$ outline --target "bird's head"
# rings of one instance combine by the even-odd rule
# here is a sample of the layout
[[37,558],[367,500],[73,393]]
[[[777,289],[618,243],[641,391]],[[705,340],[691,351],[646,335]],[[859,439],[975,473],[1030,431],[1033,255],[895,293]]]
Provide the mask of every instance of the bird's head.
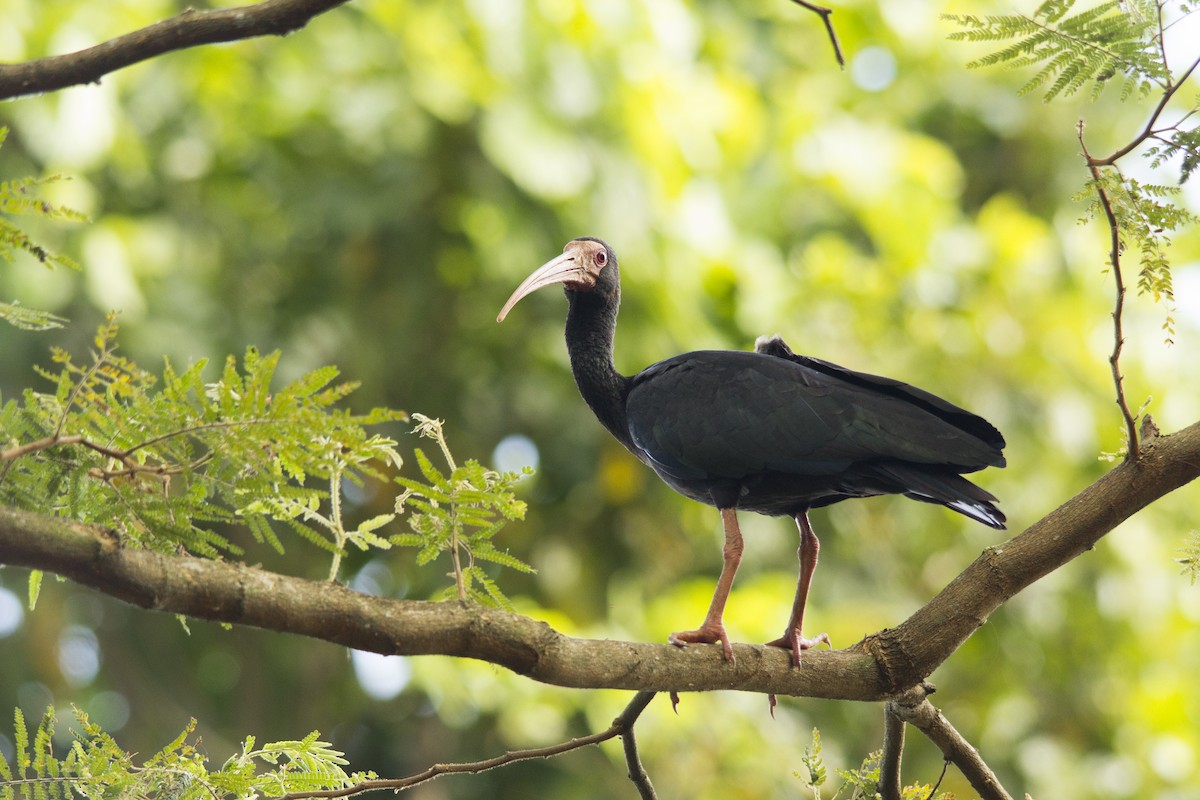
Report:
[[497,321],[501,322],[515,305],[524,297],[539,289],[552,284],[563,284],[566,290],[574,292],[600,292],[612,294],[618,291],[617,256],[606,243],[593,237],[579,237],[567,243],[562,254],[536,269],[520,284],[507,301],[497,317]]

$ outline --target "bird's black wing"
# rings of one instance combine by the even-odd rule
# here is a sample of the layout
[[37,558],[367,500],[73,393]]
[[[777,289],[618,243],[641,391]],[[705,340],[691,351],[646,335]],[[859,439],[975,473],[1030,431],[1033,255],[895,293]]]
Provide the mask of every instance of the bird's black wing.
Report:
[[698,351],[657,363],[633,378],[626,408],[631,439],[642,455],[660,472],[679,480],[736,479],[768,472],[818,476],[837,474],[854,464],[878,460],[948,466],[961,473],[1003,462],[995,446],[930,411],[926,404],[867,383],[822,371],[811,366],[767,355],[730,351]]
[[[1006,443],[1001,432],[985,419],[924,390],[891,378],[855,371],[821,359],[794,353],[779,335],[759,337],[754,348],[756,352],[782,358],[843,380],[913,402],[977,438],[999,451],[1005,447]],[[997,464],[988,462],[990,466],[1004,466],[1002,457]]]

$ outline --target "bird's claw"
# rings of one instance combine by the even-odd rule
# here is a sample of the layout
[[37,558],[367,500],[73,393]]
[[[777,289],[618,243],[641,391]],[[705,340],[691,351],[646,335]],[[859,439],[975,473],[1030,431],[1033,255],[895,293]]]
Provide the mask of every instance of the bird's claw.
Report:
[[698,629],[672,633],[668,638],[669,643],[681,647],[685,647],[689,644],[721,644],[724,659],[731,662],[735,661],[730,641],[723,625],[706,623]]
[[793,668],[799,668],[801,661],[801,652],[806,649],[813,648],[822,643],[826,644],[832,649],[831,641],[827,633],[821,633],[811,638],[803,638],[800,634],[800,630],[796,629],[785,632],[784,636],[769,642],[765,645],[791,650]]

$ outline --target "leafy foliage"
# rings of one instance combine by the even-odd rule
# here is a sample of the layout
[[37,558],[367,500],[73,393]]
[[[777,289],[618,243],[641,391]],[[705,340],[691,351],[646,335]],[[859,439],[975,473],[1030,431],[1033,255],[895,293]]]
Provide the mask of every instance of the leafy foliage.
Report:
[[17,303],[0,303],[0,318],[19,329],[33,331],[40,331],[63,327],[67,320],[47,311],[25,307]]
[[486,469],[473,459],[458,467],[447,445],[441,421],[414,413],[418,424],[414,432],[436,441],[450,472],[440,471],[420,449],[415,449],[415,459],[427,484],[401,476],[394,479],[405,489],[395,502],[397,515],[409,507],[414,510],[409,517],[410,532],[392,536],[390,541],[398,545],[419,547],[418,564],[428,564],[444,551],[450,554],[455,582],[445,594],[507,608],[511,605],[503,593],[476,561],[484,561],[530,573],[534,568],[510,554],[496,549],[491,540],[510,521],[524,519],[526,504],[515,497],[511,487],[523,476],[532,473],[528,467],[521,473],[502,473]]
[[1045,88],[1044,98],[1048,101],[1062,94],[1073,94],[1091,82],[1093,98],[1118,74],[1123,75],[1122,98],[1135,93],[1148,94],[1167,77],[1157,42],[1159,10],[1155,0],[1112,0],[1069,16],[1074,0],[1046,0],[1029,16],[1021,14],[977,16],[973,15],[946,15],[964,29],[950,35],[952,39],[976,42],[1015,41],[1002,49],[969,63],[969,67],[1003,65],[1013,68],[1040,66],[1039,70],[1020,90],[1024,94]]
[[1200,128],[1182,128],[1181,124],[1195,114],[1200,107],[1200,95],[1194,99],[1192,108],[1181,122],[1165,130],[1155,132],[1154,139],[1160,143],[1147,148],[1146,154],[1151,160],[1151,168],[1157,168],[1170,159],[1178,157],[1180,161],[1180,183],[1185,183],[1200,164]]
[[1093,100],[1117,73],[1124,75],[1123,101],[1136,91],[1143,96],[1159,95],[1158,102],[1141,132],[1106,158],[1096,158],[1087,150],[1082,120],[1076,132],[1091,179],[1075,199],[1092,198],[1085,219],[1102,217],[1112,233],[1109,261],[1117,289],[1113,315],[1114,347],[1109,361],[1118,405],[1124,418],[1127,459],[1138,457],[1136,416],[1127,403],[1120,358],[1125,340],[1122,317],[1126,290],[1121,258],[1127,247],[1136,247],[1140,256],[1138,291],[1166,303],[1168,310],[1163,324],[1168,344],[1174,339],[1172,276],[1167,254],[1172,232],[1198,218],[1172,201],[1178,188],[1143,183],[1125,177],[1117,163],[1141,146],[1153,169],[1159,167],[1169,158],[1180,158],[1180,183],[1185,182],[1200,161],[1200,135],[1182,125],[1200,109],[1200,97],[1175,124],[1161,122],[1166,108],[1200,64],[1198,57],[1176,78],[1168,67],[1166,43],[1168,4],[1184,16],[1193,13],[1192,3],[1161,0],[1111,0],[1068,17],[1075,0],[1045,0],[1032,17],[1017,15],[978,17],[967,15],[949,16],[964,29],[950,36],[954,39],[991,42],[1015,39],[1014,43],[968,65],[973,67],[1003,64],[1013,67],[1040,66],[1039,71],[1022,87],[1022,94],[1050,83],[1044,97],[1048,101],[1093,82]]
[[[1156,302],[1165,301],[1169,308],[1174,298],[1170,265],[1167,254],[1171,241],[1170,233],[1200,220],[1195,214],[1173,201],[1180,193],[1179,187],[1148,184],[1126,177],[1114,168],[1102,172],[1100,180],[1091,180],[1075,199],[1089,201],[1083,221],[1105,217],[1104,203],[1106,198],[1116,219],[1123,250],[1136,249],[1141,260],[1137,284],[1139,293],[1150,295]],[[1169,312],[1164,325],[1169,340],[1174,331],[1174,317]]]
[[[337,406],[356,386],[351,383],[335,384],[337,368],[322,367],[275,391],[271,385],[280,355],[248,348],[240,364],[230,356],[216,382],[204,382],[205,361],[200,361],[180,373],[168,360],[159,379],[116,353],[117,325],[112,317],[98,329],[89,361],[81,364],[60,348],[52,352],[59,371],[38,370],[55,387],[50,393],[26,390],[21,401],[0,402],[0,502],[114,527],[127,542],[167,552],[180,547],[203,557],[242,552],[218,527],[244,521],[258,541],[284,548],[270,522],[282,522],[297,535],[335,554],[334,563],[345,544],[386,547],[387,543],[370,532],[382,522],[372,519],[352,531],[345,530],[340,507],[342,480],[385,479],[385,470],[402,464],[393,439],[368,433],[365,427],[405,418],[404,412],[380,408],[359,416]],[[327,488],[313,487],[310,481],[321,481]]]
[[[28,178],[0,183],[0,257],[11,263],[17,251],[26,252],[48,267],[63,266],[78,269],[78,265],[67,256],[55,253],[36,243],[22,230],[8,220],[7,216],[30,215],[52,219],[83,221],[85,216],[64,206],[56,206],[40,198],[35,191],[38,186],[64,179],[60,174],[45,178]],[[61,327],[65,320],[48,312],[22,307],[18,303],[0,303],[0,318],[21,329],[38,330]],[[0,147],[7,137],[8,129],[0,125]]]
[[[879,796],[882,751],[874,751],[868,755],[857,769],[835,769],[836,774],[843,780],[843,784],[835,791],[830,800],[835,800],[848,790],[848,800],[866,800]],[[800,759],[808,774],[807,778],[796,770],[793,775],[803,781],[806,787],[812,794],[813,800],[821,800],[821,789],[827,781],[827,767],[823,759],[820,731],[814,727],[811,743],[806,746]],[[932,800],[936,786],[913,784],[902,788],[901,793],[902,800]],[[950,793],[938,794],[938,800],[954,800]]]
[[0,754],[0,800],[53,800],[81,795],[88,797],[137,797],[212,798],[279,797],[289,792],[340,789],[374,777],[374,773],[346,773],[346,760],[314,731],[302,740],[273,742],[256,748],[254,736],[246,738],[242,750],[215,770],[210,767],[207,754],[193,739],[195,719],[172,741],[140,765],[82,711],[75,708],[75,719],[79,726],[66,753],[60,757],[54,750],[55,709],[47,708],[32,737],[19,707],[14,718],[15,764],[11,764]]
[[1187,575],[1193,586],[1200,577],[1200,531],[1191,531],[1183,547],[1182,556],[1175,560],[1183,566],[1182,574]]
[[812,793],[814,800],[820,800],[820,791],[827,778],[826,769],[821,752],[822,747],[819,729],[813,728],[811,744],[807,745],[801,757],[801,762],[809,774],[806,780],[798,771],[792,774],[804,781],[806,786]]

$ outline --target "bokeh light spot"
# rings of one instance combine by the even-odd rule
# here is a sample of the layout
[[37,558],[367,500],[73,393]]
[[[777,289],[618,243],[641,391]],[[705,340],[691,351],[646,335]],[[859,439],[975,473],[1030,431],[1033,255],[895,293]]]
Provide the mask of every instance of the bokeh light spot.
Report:
[[866,91],[876,92],[884,90],[894,82],[897,74],[897,65],[894,57],[888,49],[878,46],[872,46],[862,50],[852,60],[850,68],[851,77],[855,84]]
[[493,452],[492,459],[496,469],[502,472],[517,472],[527,466],[536,471],[540,462],[540,453],[535,443],[529,437],[519,434],[512,434],[502,439],[496,446]]
[[4,587],[0,587],[0,638],[5,638],[16,632],[23,623],[24,611],[21,601],[16,594]]
[[94,632],[89,628],[79,625],[72,625],[65,628],[58,641],[57,651],[59,668],[65,680],[71,685],[77,687],[86,686],[94,680],[100,668],[101,657],[99,644]]
[[375,653],[356,650],[351,650],[351,657],[355,675],[364,692],[374,700],[389,700],[397,696],[405,687],[411,678],[412,672],[408,659],[397,656],[386,656]]

